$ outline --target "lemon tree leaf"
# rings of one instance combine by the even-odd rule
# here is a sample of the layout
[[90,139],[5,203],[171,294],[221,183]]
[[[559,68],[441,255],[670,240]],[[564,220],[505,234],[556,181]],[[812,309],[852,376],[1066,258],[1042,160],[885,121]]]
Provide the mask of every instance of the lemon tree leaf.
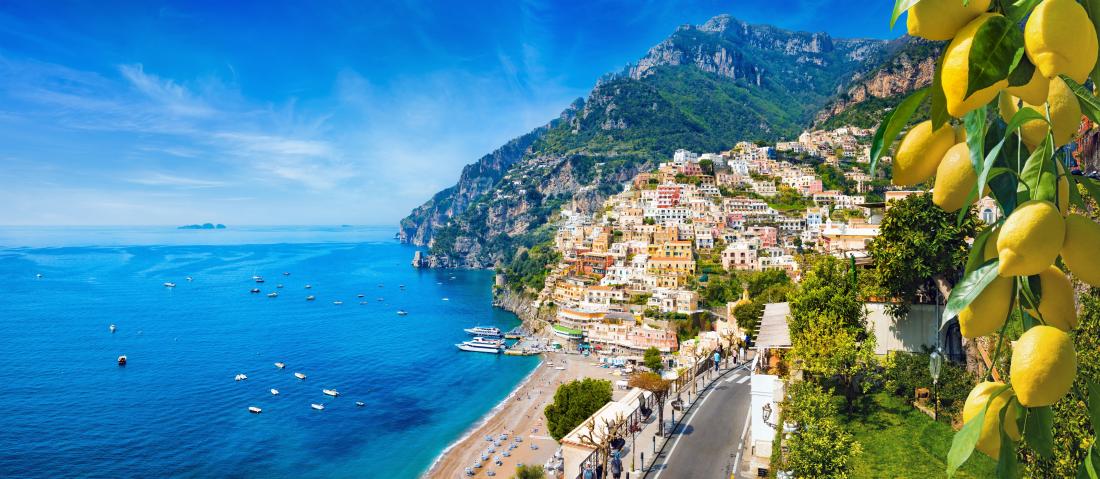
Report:
[[[1081,2],[1093,24],[1094,28],[1100,36],[1100,0],[1083,0]],[[1089,77],[1093,80],[1094,84],[1100,84],[1100,64],[1096,64]]]
[[1006,407],[1000,411],[1001,429],[999,433],[1001,437],[998,462],[996,470],[998,478],[1009,479],[1016,479],[1019,475],[1015,448],[1015,444],[1004,430],[1005,418],[1010,408]]
[[1079,184],[1085,187],[1086,190],[1092,198],[1096,201],[1100,202],[1100,183],[1098,183],[1094,180],[1090,178],[1086,178],[1077,178]]
[[964,271],[969,272],[979,267],[984,259],[984,249],[989,239],[994,228],[994,225],[990,225],[981,231],[976,237],[969,253],[966,265]]
[[945,324],[973,301],[998,275],[999,259],[995,257],[972,271],[966,273],[960,282],[952,289],[943,314],[941,324]]
[[975,92],[992,86],[998,82],[1007,79],[1011,71],[1016,68],[1023,56],[1024,41],[1021,29],[1014,23],[1002,16],[993,16],[984,22],[975,34],[969,54],[968,63],[968,79],[965,99]]
[[1024,431],[1024,439],[1031,448],[1043,458],[1048,459],[1053,456],[1054,441],[1053,434],[1053,413],[1050,406],[1030,408],[1028,413]]
[[1041,177],[1044,171],[1044,162],[1048,162],[1047,159],[1050,154],[1050,142],[1044,141],[1040,146],[1036,147],[1035,151],[1028,157],[1020,173],[1020,179],[1023,184],[1026,185],[1029,196],[1033,198],[1037,197],[1035,192],[1038,187]]
[[1077,97],[1083,114],[1095,123],[1100,123],[1100,99],[1098,99],[1086,88],[1065,75],[1060,75],[1065,82],[1075,94]]
[[967,136],[967,144],[970,154],[970,159],[973,167],[976,172],[980,172],[984,160],[986,128],[987,106],[982,106],[966,114],[963,119],[963,123]]
[[1006,14],[1014,23],[1018,23],[1024,19],[1036,5],[1043,0],[1017,0],[1006,5]]
[[1091,423],[1093,427],[1094,431],[1100,431],[1100,385],[1094,380],[1089,380],[1087,384],[1089,401],[1088,402],[1088,409]]
[[1089,448],[1088,454],[1082,464],[1083,474],[1079,473],[1079,477],[1082,477],[1092,479],[1096,479],[1100,478],[1098,474],[1097,468],[1094,457],[1095,446]]
[[893,29],[897,20],[901,15],[903,13],[907,11],[913,6],[917,4],[920,0],[896,0],[890,20],[890,28]]
[[931,96],[930,117],[934,131],[945,124],[951,118],[946,108],[946,99],[942,84],[941,72],[942,72],[943,55],[937,60],[930,92]]
[[1024,54],[1024,49],[1018,51],[1019,57],[1014,59],[1015,62],[1018,62],[1011,72],[1008,77],[1009,86],[1021,86],[1029,83],[1035,71],[1035,66]]
[[909,121],[914,113],[928,94],[930,88],[926,87],[915,91],[904,100],[892,111],[885,116],[877,129],[873,138],[870,153],[870,175],[874,175],[878,161]]

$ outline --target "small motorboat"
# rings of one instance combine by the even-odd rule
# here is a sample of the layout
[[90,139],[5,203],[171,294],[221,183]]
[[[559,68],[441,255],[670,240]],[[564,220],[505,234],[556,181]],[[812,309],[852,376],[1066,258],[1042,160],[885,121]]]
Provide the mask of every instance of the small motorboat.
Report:
[[40,273],[38,273],[37,275],[36,273],[36,278],[39,279],[40,279],[44,276]]
[[175,283],[171,282],[166,282],[162,285],[168,288],[173,288],[177,285]]
[[290,272],[283,272],[282,274],[285,276],[289,276],[290,274]]
[[444,297],[443,296],[442,301],[449,301],[449,298],[448,297]]
[[325,406],[323,404],[313,403],[312,402],[311,407],[312,409],[317,410],[319,411],[324,409]]
[[306,284],[305,287],[305,289],[310,289],[313,287],[309,284]]
[[366,296],[363,294],[357,294],[357,298],[363,298]]
[[342,301],[336,300],[338,301],[333,301],[333,304],[336,305],[342,305],[343,303],[343,301]]
[[126,355],[122,355],[117,358],[117,362],[119,366],[125,366],[127,363],[127,357]]
[[275,362],[274,365],[276,367],[280,369],[286,368],[285,367],[285,363],[281,362]]
[[294,375],[297,379],[301,380],[305,380],[306,379],[306,375],[302,373],[298,372],[295,372]]
[[409,313],[403,310],[398,310],[397,313],[397,315],[401,316],[405,316]]
[[262,291],[258,288],[254,288],[249,291],[254,294],[259,293]]
[[357,407],[361,407],[365,406],[365,403],[361,401],[356,401],[356,403],[355,403]]
[[193,278],[190,276],[188,276],[184,279],[189,282],[193,281]]
[[251,407],[248,407],[249,412],[254,414],[258,414],[262,412],[262,409],[258,407],[254,406],[249,406]]
[[267,297],[272,298],[276,298],[278,295],[278,293],[276,292],[272,292],[268,294],[267,293]]
[[235,375],[235,380],[238,381],[246,380],[248,379],[246,375],[242,373]]
[[282,288],[285,286],[282,284],[277,284],[276,288],[277,287],[278,288]]
[[256,283],[263,283],[266,281],[262,278],[260,278],[255,280]]
[[405,287],[405,285],[404,284],[400,284],[399,287],[400,289],[404,289]]
[[279,391],[276,389],[272,388],[271,390],[270,388],[270,393],[273,395],[279,395]]
[[306,297],[307,302],[308,301],[312,301],[315,300],[315,296],[311,295],[310,295]]
[[115,324],[111,324],[109,327],[109,331],[112,333],[116,332],[117,328]]
[[339,396],[339,392],[333,389],[324,389],[322,390],[323,394],[330,396],[335,397]]
[[265,282],[264,278],[258,276],[254,276],[254,281],[257,283],[263,283]]

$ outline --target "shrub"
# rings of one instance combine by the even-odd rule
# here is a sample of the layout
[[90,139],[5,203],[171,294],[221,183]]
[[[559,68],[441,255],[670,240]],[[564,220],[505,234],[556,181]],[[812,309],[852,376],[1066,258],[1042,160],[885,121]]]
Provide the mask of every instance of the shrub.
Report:
[[544,413],[546,417],[548,430],[555,440],[559,440],[579,425],[612,399],[612,389],[610,381],[587,378],[583,380],[576,380],[560,385],[554,395],[554,401],[545,408]]
[[795,478],[849,478],[852,458],[861,452],[860,445],[838,420],[838,408],[831,395],[820,386],[808,381],[790,384],[787,398],[783,403],[782,417],[784,421],[797,423],[796,432],[784,441],[788,449],[786,457],[772,467],[792,472]]
[[[929,368],[929,353],[899,353],[892,354],[886,369],[886,389],[893,394],[911,401],[917,388],[926,388],[933,392],[933,383]],[[959,415],[967,396],[975,383],[975,378],[960,365],[945,361],[941,370],[938,391],[940,410],[953,415]]]

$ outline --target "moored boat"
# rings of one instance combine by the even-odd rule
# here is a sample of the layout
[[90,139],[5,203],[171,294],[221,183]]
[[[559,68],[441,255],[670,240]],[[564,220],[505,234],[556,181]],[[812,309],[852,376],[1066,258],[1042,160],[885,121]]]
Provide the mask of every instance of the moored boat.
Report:
[[267,293],[267,297],[272,298],[276,298],[278,295],[278,293],[276,292],[272,292],[268,294]]
[[280,369],[286,368],[285,367],[285,363],[281,362],[275,362],[274,365],[276,367]]
[[310,295],[306,297],[307,302],[308,301],[311,301],[315,300],[315,296],[314,295]]
[[398,310],[397,313],[397,315],[401,316],[405,316],[409,313],[403,310]]
[[455,345],[457,347],[461,350],[471,352],[477,352],[499,354],[504,348],[503,340],[493,340],[480,337],[476,337],[472,340],[463,342]]
[[117,328],[115,324],[111,324],[109,327],[109,331],[112,333],[116,332]]
[[254,294],[259,293],[262,291],[258,288],[253,288],[249,291]]
[[262,412],[262,409],[258,407],[254,406],[249,406],[251,407],[248,407],[249,412],[254,414],[258,414]]
[[361,407],[365,406],[365,403],[361,401],[358,401],[355,403],[357,407]]
[[168,288],[173,288],[177,285],[175,283],[171,282],[166,282],[162,285]]
[[117,358],[117,362],[119,366],[125,366],[127,363],[127,357],[126,355],[122,355]]
[[240,373],[235,376],[235,381],[239,381],[246,380],[248,379],[246,375],[242,373]]
[[312,409],[317,410],[323,410],[325,406],[323,404],[313,403],[312,402],[311,407]]
[[294,375],[297,379],[302,380],[306,379],[306,375],[302,373],[298,372],[295,372]]
[[324,389],[322,390],[323,394],[330,396],[335,397],[339,396],[339,392],[333,389]]
[[495,327],[490,327],[474,326],[476,327],[468,328],[464,329],[465,332],[471,335],[485,337],[498,337],[502,336],[502,332],[499,328]]
[[338,301],[333,301],[333,304],[336,305],[342,305],[343,303],[343,301],[342,301],[336,300]]

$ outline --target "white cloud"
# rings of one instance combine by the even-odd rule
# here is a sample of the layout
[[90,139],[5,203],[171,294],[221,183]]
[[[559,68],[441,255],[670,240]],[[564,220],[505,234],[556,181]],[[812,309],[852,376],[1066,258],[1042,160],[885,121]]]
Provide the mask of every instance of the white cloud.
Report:
[[226,186],[226,182],[196,178],[192,178],[157,172],[158,173],[151,173],[141,176],[128,178],[126,181],[136,184],[148,186],[159,186],[176,187],[185,189],[204,188],[214,188]]

